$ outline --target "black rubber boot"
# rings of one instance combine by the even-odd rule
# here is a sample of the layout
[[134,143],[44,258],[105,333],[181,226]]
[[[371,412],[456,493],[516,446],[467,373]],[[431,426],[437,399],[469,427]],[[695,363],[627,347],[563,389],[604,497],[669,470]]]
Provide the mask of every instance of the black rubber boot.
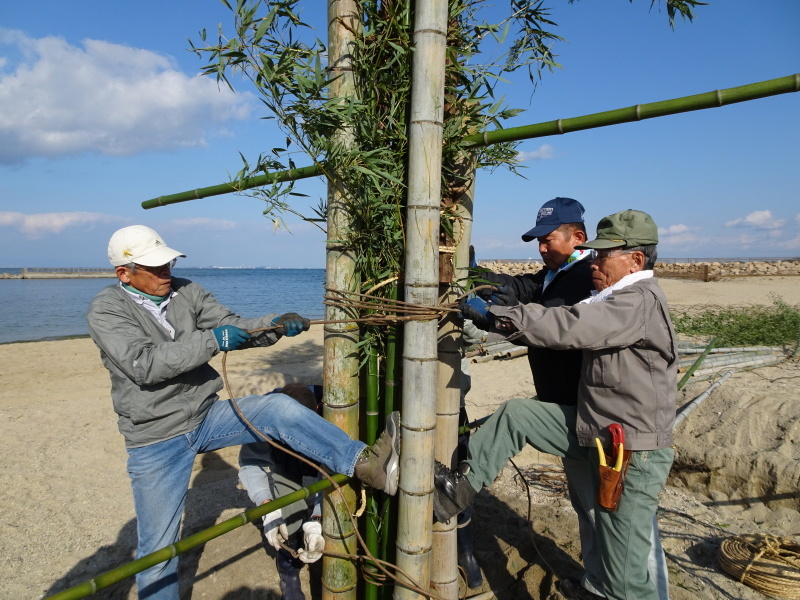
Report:
[[461,463],[458,469],[452,471],[438,461],[435,461],[434,470],[434,514],[439,523],[447,521],[470,506],[477,492],[469,483],[466,478],[469,468],[466,463]]
[[300,579],[300,570],[304,563],[298,559],[293,558],[289,552],[282,548],[277,552],[276,563],[277,570],[280,578],[281,600],[306,600],[302,591]]
[[470,589],[475,589],[481,587],[483,583],[483,577],[480,568],[474,555],[473,538],[471,528],[472,507],[471,507],[458,515],[457,538],[458,566],[464,571],[467,585]]

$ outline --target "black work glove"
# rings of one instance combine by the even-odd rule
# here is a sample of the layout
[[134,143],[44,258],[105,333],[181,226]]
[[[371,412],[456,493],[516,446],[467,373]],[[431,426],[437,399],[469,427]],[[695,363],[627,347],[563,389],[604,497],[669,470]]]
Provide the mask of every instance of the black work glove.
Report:
[[513,288],[509,286],[500,286],[496,291],[492,292],[488,299],[491,304],[498,306],[514,306],[520,303],[514,292]]
[[494,322],[494,316],[488,310],[490,306],[485,300],[479,297],[475,297],[462,300],[458,307],[464,318],[469,319],[480,329],[488,331],[492,326]]
[[[303,317],[296,313],[286,313],[272,320],[272,325],[279,327],[278,332],[288,337],[292,337],[310,329],[310,320]],[[281,333],[280,329],[284,329]]]

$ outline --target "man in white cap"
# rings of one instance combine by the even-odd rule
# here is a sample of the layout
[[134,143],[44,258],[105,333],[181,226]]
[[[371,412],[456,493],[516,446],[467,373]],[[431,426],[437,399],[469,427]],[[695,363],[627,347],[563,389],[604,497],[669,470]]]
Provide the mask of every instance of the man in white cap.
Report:
[[[223,386],[220,376],[207,362],[219,352],[275,344],[283,335],[293,336],[309,329],[310,322],[294,312],[247,320],[227,309],[197,283],[171,276],[171,267],[183,253],[169,247],[155,231],[139,224],[116,231],[109,242],[108,256],[120,282],[102,290],[93,300],[88,313],[89,331],[111,376],[111,393],[120,431],[125,439],[137,521],[138,542],[137,559],[178,540],[180,523],[195,454],[262,440],[236,413],[231,401],[218,401],[217,393]],[[349,438],[343,431],[282,393],[248,397],[236,401],[244,417],[263,435],[287,446],[335,472],[353,475],[369,486],[393,495],[397,490],[399,454],[399,417],[395,412],[387,420],[386,429],[373,447]],[[177,557],[137,574],[138,598],[152,600],[179,600]],[[247,331],[270,327],[275,328],[251,334]]]

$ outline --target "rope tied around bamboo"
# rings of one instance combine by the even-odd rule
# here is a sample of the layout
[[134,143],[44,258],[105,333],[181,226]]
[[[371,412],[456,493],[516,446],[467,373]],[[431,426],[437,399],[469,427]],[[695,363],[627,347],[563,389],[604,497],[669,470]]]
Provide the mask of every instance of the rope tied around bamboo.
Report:
[[[449,313],[459,312],[458,305],[461,299],[481,289],[497,289],[491,285],[482,285],[467,291],[451,303],[429,306],[388,299],[364,293],[350,292],[326,288],[325,304],[335,306],[354,315],[351,319],[333,320],[311,320],[310,324],[361,323],[372,325],[395,325],[398,321],[427,320],[437,319]],[[351,560],[360,565],[363,580],[377,586],[384,585],[390,580],[426,598],[433,600],[446,600],[426,588],[398,566],[379,559],[370,552],[357,527],[355,531],[358,544],[366,554],[346,554],[324,551],[323,555]],[[355,521],[362,511],[354,511],[342,494],[341,488],[326,471],[301,455],[267,437],[254,426],[241,411],[230,387],[227,371],[227,351],[222,357],[222,377],[233,409],[250,430],[261,440],[316,469],[330,482],[336,493],[340,494],[350,518]],[[248,330],[251,334],[280,328],[281,326],[272,325],[267,327]],[[289,553],[296,557],[295,550],[283,546]],[[398,574],[405,577],[405,581],[398,578]]]
[[[497,289],[491,285],[483,285],[471,289],[460,296],[454,302],[430,306],[389,299],[364,293],[348,292],[327,288],[324,297],[324,305],[333,306],[353,315],[352,318],[332,320],[310,320],[311,324],[326,324],[359,323],[378,326],[387,326],[406,321],[421,321],[439,319],[449,313],[458,313],[461,299],[481,289]],[[248,330],[248,334],[274,330],[280,327],[275,325],[266,327]]]

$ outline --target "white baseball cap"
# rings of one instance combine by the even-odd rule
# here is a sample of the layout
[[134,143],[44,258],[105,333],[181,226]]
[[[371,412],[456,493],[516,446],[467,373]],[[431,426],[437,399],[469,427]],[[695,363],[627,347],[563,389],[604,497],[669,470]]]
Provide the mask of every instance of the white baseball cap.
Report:
[[185,257],[186,255],[168,247],[156,231],[143,225],[134,225],[120,229],[113,234],[109,242],[108,251],[108,257],[113,267],[133,263],[145,266],[156,267],[167,264],[177,257]]

